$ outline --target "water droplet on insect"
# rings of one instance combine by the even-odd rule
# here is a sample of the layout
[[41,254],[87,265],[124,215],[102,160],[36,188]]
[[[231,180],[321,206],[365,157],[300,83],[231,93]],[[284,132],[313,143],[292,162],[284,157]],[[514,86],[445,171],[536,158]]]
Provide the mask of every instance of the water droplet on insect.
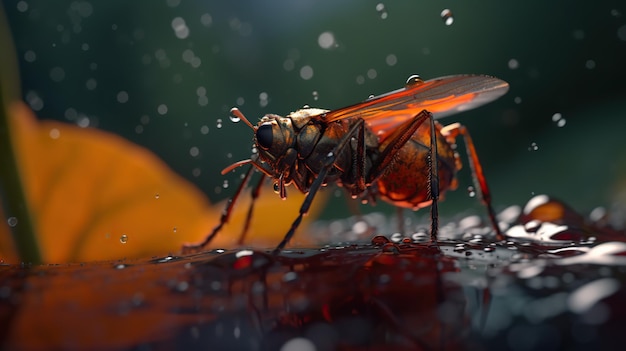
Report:
[[468,186],[467,190],[468,194],[468,196],[473,198],[474,197],[476,196],[476,192],[474,187],[472,186]]
[[390,242],[388,238],[382,235],[376,235],[378,236],[374,236],[371,241],[371,244],[375,246],[381,246]]
[[218,129],[222,128],[222,119],[217,119],[216,126]]
[[122,234],[124,235],[121,235],[120,240],[121,243],[123,244],[127,243],[128,239],[128,236],[126,234]]
[[9,217],[7,220],[7,224],[11,227],[15,227],[17,225],[18,221],[16,217]]
[[386,19],[388,16],[385,6],[383,3],[378,3],[376,6],[376,10],[379,14],[381,18],[382,19]]
[[537,144],[538,143],[532,142],[530,146],[528,147],[528,151],[537,151],[539,148]]
[[424,82],[419,75],[415,74],[413,75],[411,75],[407,80],[405,84],[405,87],[408,88],[412,87],[418,84],[422,84]]
[[123,264],[118,264],[114,266],[114,268],[120,270],[126,268],[127,266]]
[[280,190],[280,186],[278,182],[275,182],[273,185],[273,191],[277,194],[279,194]]
[[449,26],[453,24],[454,20],[452,12],[448,9],[443,9],[440,15],[446,26]]

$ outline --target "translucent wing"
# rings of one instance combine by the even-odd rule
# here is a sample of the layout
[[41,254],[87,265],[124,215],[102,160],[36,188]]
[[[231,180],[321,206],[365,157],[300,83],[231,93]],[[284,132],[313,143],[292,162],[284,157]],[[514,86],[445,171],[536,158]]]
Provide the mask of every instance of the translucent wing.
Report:
[[359,117],[364,119],[373,131],[379,135],[383,135],[394,129],[400,124],[416,115],[424,109],[434,114],[434,118],[440,118],[464,111],[472,109],[492,101],[505,94],[508,90],[509,85],[505,81],[492,77],[480,75],[456,75],[437,78],[426,81],[419,81],[408,84],[404,88],[374,97],[360,103],[328,112],[320,117],[325,121],[330,122],[347,118]]

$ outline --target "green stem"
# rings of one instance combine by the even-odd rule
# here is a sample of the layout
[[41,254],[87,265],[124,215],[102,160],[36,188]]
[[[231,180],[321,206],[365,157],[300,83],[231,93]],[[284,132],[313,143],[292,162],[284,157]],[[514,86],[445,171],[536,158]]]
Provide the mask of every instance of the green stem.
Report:
[[0,4],[0,57],[2,57],[0,68],[0,194],[3,198],[4,208],[3,213],[9,218],[13,217],[16,219],[4,223],[3,225],[9,224],[15,246],[22,261],[37,264],[41,263],[41,258],[34,227],[19,172],[18,163],[15,155],[11,138],[9,117],[7,113],[10,102],[15,101],[19,95],[19,80],[17,76],[18,71],[11,38],[2,6]]

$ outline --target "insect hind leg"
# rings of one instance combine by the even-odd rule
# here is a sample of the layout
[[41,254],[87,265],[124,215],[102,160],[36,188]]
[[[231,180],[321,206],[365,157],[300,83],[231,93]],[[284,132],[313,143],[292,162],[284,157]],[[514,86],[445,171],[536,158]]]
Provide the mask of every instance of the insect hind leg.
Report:
[[446,137],[455,139],[459,136],[463,136],[464,141],[472,175],[474,183],[477,188],[482,203],[483,203],[487,210],[490,221],[496,234],[496,239],[500,241],[506,239],[499,227],[492,204],[491,193],[484,175],[482,166],[479,159],[473,142],[469,132],[466,127],[459,123],[455,123],[442,128],[441,133]]

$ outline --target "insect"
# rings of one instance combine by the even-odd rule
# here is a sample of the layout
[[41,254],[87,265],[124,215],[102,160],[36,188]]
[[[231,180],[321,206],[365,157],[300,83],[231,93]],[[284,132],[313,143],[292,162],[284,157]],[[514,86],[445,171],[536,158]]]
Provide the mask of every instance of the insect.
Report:
[[286,186],[293,185],[306,195],[295,221],[272,253],[278,254],[292,238],[320,187],[329,184],[339,184],[354,198],[374,199],[379,198],[398,207],[415,209],[431,206],[431,240],[436,243],[438,227],[438,202],[442,193],[457,186],[456,175],[463,165],[455,148],[456,137],[463,137],[475,185],[499,240],[503,239],[491,202],[490,192],[470,134],[464,126],[458,123],[443,126],[436,119],[474,108],[494,100],[508,92],[508,83],[494,77],[479,75],[464,75],[448,76],[425,81],[415,74],[407,80],[404,88],[370,98],[365,101],[333,111],[306,107],[284,117],[267,113],[255,126],[235,107],[230,112],[254,131],[254,143],[258,151],[252,158],[234,163],[223,170],[222,175],[243,165],[250,165],[233,197],[229,200],[219,223],[201,243],[184,246],[186,250],[196,250],[205,247],[228,221],[236,202],[256,168],[262,175],[257,185],[252,188],[252,201],[240,240],[242,244],[252,216],[254,202],[266,177],[273,179],[275,190],[282,198],[286,198]]

